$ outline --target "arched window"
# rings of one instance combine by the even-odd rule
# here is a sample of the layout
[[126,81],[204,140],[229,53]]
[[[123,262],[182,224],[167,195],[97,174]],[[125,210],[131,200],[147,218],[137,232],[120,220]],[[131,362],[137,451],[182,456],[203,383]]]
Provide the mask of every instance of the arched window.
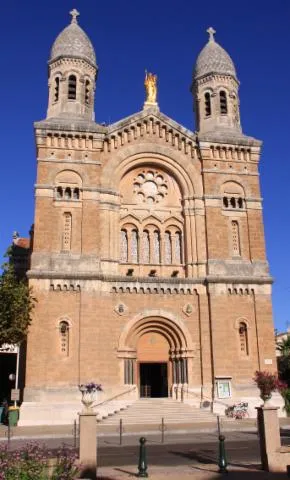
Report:
[[142,253],[143,263],[150,263],[150,242],[149,233],[146,229],[143,233],[142,242]]
[[62,246],[62,250],[66,251],[70,251],[71,249],[72,226],[72,217],[71,213],[67,212],[65,212],[63,218],[63,231]]
[[240,322],[239,327],[239,336],[240,350],[241,354],[246,355],[250,354],[249,353],[248,344],[248,335],[247,324],[244,322]]
[[220,113],[222,114],[226,114],[228,113],[227,104],[227,99],[226,92],[224,91],[220,91],[219,95],[220,99]]
[[59,99],[59,91],[60,79],[61,78],[57,77],[55,79],[54,99],[54,102],[57,102]]
[[152,261],[155,265],[156,264],[160,263],[160,235],[157,229],[153,233],[153,256]]
[[79,188],[74,188],[73,193],[73,198],[74,200],[78,200],[79,198]]
[[235,197],[231,197],[230,202],[232,208],[236,208],[236,198]]
[[175,261],[177,264],[181,264],[182,262],[182,239],[181,234],[178,230],[175,234]]
[[138,263],[138,234],[137,230],[132,230],[131,235],[131,243],[130,247],[131,253],[131,262],[134,263]]
[[65,190],[64,198],[67,200],[70,200],[71,198],[71,188],[69,187],[68,186]]
[[233,256],[239,256],[241,255],[240,238],[239,230],[239,226],[237,221],[232,221],[231,224],[232,244],[232,252]]
[[120,260],[125,263],[128,262],[128,238],[126,230],[121,230],[120,245]]
[[165,256],[165,264],[171,264],[172,262],[172,252],[171,237],[170,232],[166,231],[165,234],[164,238]]
[[81,199],[81,195],[82,179],[79,174],[73,171],[69,170],[63,170],[56,175],[55,182],[55,199],[58,200],[67,200],[65,201],[79,200]]
[[210,93],[208,92],[206,92],[204,96],[205,104],[205,116],[207,117],[211,115],[211,100]]
[[85,101],[86,105],[89,105],[90,103],[90,82],[91,81],[87,80],[85,82]]
[[60,341],[60,351],[63,356],[68,356],[69,354],[69,325],[67,321],[61,321],[59,325]]
[[76,76],[74,75],[70,75],[68,79],[68,99],[73,100],[77,99],[76,98],[77,80]]
[[58,187],[56,191],[56,198],[58,199],[62,199],[63,195],[63,191],[62,187]]
[[243,187],[239,184],[235,182],[229,181],[224,183],[221,190],[222,200],[222,205],[224,209],[232,209],[239,210],[245,208],[245,192]]

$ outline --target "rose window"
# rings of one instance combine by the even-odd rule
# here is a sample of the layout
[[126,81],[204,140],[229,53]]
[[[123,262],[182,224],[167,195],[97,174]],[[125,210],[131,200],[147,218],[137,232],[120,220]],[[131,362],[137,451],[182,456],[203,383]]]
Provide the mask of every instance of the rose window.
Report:
[[167,180],[165,180],[163,175],[158,172],[150,171],[142,171],[134,180],[134,192],[137,198],[140,203],[144,202],[153,204],[162,201],[168,193],[168,189]]

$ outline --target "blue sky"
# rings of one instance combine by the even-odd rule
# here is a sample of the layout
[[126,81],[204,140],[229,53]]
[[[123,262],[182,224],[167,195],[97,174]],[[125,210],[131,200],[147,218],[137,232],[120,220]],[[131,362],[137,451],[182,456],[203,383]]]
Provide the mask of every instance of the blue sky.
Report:
[[289,311],[290,284],[289,273],[290,259],[289,236],[290,232],[289,193],[290,162],[288,140],[289,136],[290,78],[290,0],[278,0],[272,2],[261,0],[244,0],[239,2],[210,0],[204,2],[189,0],[161,0],[157,1],[115,0],[104,2],[93,0],[52,0],[48,2],[12,0],[3,0],[1,4],[1,86],[0,90],[1,120],[1,168],[2,202],[0,230],[0,252],[4,252],[10,242],[14,229],[25,237],[33,221],[33,192],[36,170],[33,121],[45,118],[47,103],[47,62],[50,48],[56,36],[69,22],[68,12],[75,7],[80,11],[79,23],[89,35],[95,47],[99,68],[96,98],[96,121],[111,123],[141,109],[144,99],[143,82],[145,69],[157,73],[159,80],[159,104],[162,111],[190,129],[194,129],[191,95],[189,91],[193,66],[199,52],[207,40],[206,29],[211,25],[217,30],[216,39],[231,55],[236,65],[240,81],[241,117],[244,132],[264,141],[263,152],[260,167],[267,251],[271,272],[275,279],[273,294],[275,327],[284,331],[290,318]]

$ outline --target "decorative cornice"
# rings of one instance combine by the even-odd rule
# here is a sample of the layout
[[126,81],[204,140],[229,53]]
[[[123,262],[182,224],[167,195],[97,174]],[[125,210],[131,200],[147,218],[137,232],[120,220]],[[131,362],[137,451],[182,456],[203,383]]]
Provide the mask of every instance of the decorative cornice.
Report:
[[217,283],[224,284],[232,283],[233,284],[255,284],[259,285],[264,284],[273,284],[274,280],[273,277],[269,276],[256,276],[258,277],[252,276],[227,276],[221,275],[223,276],[208,275],[205,280],[205,284],[209,284],[208,285],[212,283],[217,284]]
[[68,272],[44,271],[31,270],[27,272],[27,277],[30,279],[66,279],[89,280],[98,280],[102,282],[114,283],[112,282],[124,283],[132,285],[141,284],[189,285],[199,284],[204,285],[208,285],[212,283],[229,284],[255,284],[259,285],[264,284],[272,284],[274,280],[272,276],[229,276],[223,275],[219,276],[211,275],[204,277],[187,278],[155,277],[132,277],[117,275],[107,275],[95,273],[81,272],[77,273]]
[[52,118],[38,121],[34,122],[34,126],[35,130],[42,130],[42,135],[43,133],[47,134],[51,131],[61,131],[62,133],[66,133],[63,131],[74,132],[85,132],[91,134],[97,134],[104,135],[107,131],[107,127],[104,126],[91,121],[84,121],[83,119],[74,117],[60,118]]

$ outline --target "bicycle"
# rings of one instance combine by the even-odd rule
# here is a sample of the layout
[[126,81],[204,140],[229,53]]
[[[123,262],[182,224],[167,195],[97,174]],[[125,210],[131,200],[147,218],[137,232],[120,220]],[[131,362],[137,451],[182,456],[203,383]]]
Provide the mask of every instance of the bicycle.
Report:
[[249,417],[248,410],[248,403],[246,402],[241,402],[236,404],[235,404],[226,408],[225,413],[225,415],[229,417],[230,418],[240,419],[247,418]]

